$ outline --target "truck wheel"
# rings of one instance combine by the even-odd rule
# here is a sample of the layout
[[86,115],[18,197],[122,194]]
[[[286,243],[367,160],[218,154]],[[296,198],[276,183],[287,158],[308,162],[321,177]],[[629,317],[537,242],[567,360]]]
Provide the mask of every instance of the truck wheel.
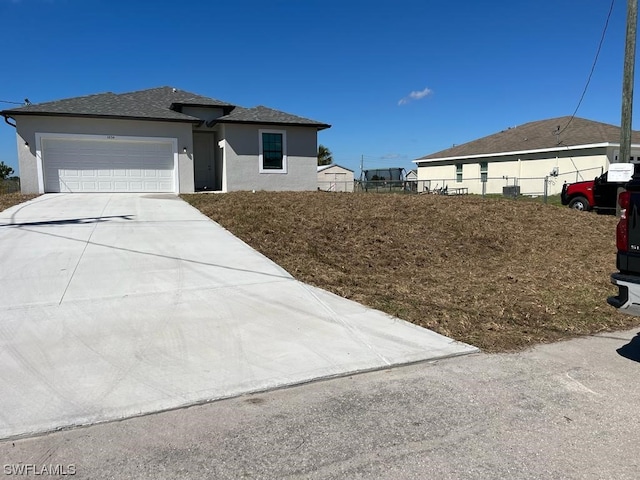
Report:
[[568,206],[570,208],[572,208],[581,211],[587,211],[591,208],[588,201],[585,197],[581,196],[577,196],[571,200]]

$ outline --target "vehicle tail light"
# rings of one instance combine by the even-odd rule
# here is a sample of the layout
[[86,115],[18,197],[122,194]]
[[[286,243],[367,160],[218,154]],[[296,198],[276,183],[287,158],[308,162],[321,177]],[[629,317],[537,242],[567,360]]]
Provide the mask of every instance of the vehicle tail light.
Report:
[[627,190],[620,193],[618,200],[618,203],[621,209],[621,214],[616,231],[616,244],[618,251],[626,252],[628,249],[628,211],[630,203],[630,198],[631,194]]

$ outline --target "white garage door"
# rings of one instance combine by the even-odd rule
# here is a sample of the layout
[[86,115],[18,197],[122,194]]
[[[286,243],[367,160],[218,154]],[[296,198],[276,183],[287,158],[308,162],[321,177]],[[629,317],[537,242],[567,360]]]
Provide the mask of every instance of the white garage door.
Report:
[[41,147],[44,175],[45,192],[175,192],[174,158],[173,145],[170,141],[130,141],[119,139],[108,140],[55,138],[41,138]]

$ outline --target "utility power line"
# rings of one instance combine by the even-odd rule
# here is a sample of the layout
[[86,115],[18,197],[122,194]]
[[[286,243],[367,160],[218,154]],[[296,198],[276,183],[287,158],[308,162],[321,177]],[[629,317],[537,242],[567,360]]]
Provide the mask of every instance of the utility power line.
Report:
[[565,131],[573,120],[579,109],[588,89],[589,85],[597,63],[604,41],[608,27],[610,18],[611,17],[615,2],[615,0],[612,0],[608,14],[605,23],[599,44],[596,53],[588,78],[581,96],[577,105],[570,119],[565,127],[556,134],[559,135]]

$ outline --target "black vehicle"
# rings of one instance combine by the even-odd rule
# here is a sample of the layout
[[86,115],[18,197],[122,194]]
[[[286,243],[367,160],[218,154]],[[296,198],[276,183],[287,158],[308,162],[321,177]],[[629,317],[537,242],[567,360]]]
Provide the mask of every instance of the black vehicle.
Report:
[[618,189],[626,184],[626,182],[608,182],[608,172],[605,173],[595,178],[593,188],[594,208],[598,213],[607,214],[615,214],[617,202]]
[[611,282],[618,287],[618,295],[609,297],[606,301],[621,312],[633,315],[640,315],[640,178],[634,175],[633,179],[625,185],[625,191],[621,193],[618,200],[621,210],[621,214],[616,231],[616,245],[617,249],[616,266],[619,271],[611,275]]

